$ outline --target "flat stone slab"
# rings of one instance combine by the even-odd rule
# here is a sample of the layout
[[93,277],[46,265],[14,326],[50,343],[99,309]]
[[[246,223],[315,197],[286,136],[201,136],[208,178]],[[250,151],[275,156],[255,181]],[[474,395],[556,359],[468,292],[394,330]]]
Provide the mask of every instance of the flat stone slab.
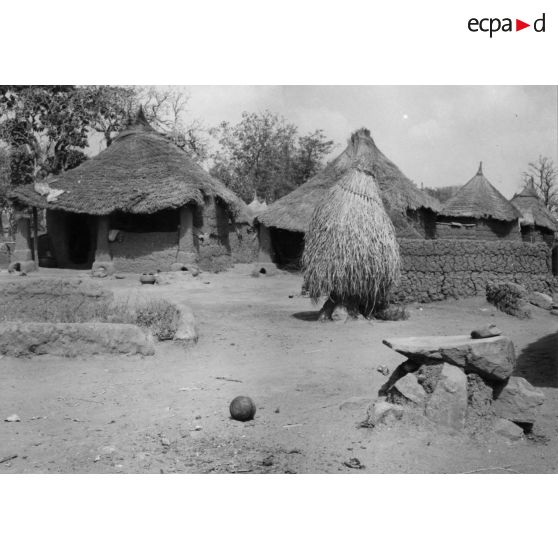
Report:
[[495,381],[503,381],[510,377],[515,367],[515,353],[513,344],[509,338],[502,336],[478,339],[473,339],[468,335],[457,335],[455,336],[432,336],[397,338],[391,338],[383,340],[384,344],[415,362],[422,364],[436,362],[445,362],[462,368],[468,373],[476,373],[485,379]]
[[137,326],[130,324],[106,323],[73,323],[5,322],[0,324],[0,354],[15,357],[27,357],[37,355],[48,354],[66,357],[74,357],[108,353],[154,355],[154,342],[152,337]]

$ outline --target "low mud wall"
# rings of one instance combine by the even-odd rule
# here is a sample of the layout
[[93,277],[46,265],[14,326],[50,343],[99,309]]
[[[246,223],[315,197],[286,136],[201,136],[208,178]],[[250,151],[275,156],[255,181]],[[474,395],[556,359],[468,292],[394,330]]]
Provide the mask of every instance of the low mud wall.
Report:
[[55,315],[59,317],[66,313],[69,321],[75,311],[93,308],[100,304],[109,304],[113,299],[112,293],[93,281],[76,279],[19,277],[0,282],[0,322],[14,320],[32,321],[44,316]]
[[137,325],[114,323],[36,323],[6,322],[0,324],[0,354],[15,357],[26,357],[47,354],[68,357],[86,356],[111,353],[118,354],[140,354],[146,356],[154,354],[154,344],[152,336],[141,330]]
[[402,262],[402,278],[392,297],[394,301],[403,302],[417,301],[424,302],[480,295],[484,296],[487,282],[492,281],[507,281],[522,284],[529,290],[549,293],[556,285],[556,280],[552,275],[551,251],[545,243],[527,243],[519,241],[425,240],[399,239]]

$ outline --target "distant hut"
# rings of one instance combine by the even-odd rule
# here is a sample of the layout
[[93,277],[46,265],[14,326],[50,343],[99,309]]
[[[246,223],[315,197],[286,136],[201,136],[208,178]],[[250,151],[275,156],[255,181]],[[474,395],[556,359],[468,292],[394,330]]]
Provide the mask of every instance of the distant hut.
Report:
[[456,192],[443,206],[438,217],[436,237],[440,239],[452,238],[457,239],[486,240],[521,240],[518,221],[522,214],[485,178],[482,169],[482,163],[480,163],[477,174]]
[[439,208],[439,203],[421,190],[402,173],[399,168],[382,153],[373,140],[369,130],[362,128],[352,134],[344,151],[315,176],[292,192],[271,204],[267,210],[257,216],[256,221],[259,225],[261,251],[258,259],[264,261],[272,258],[280,265],[298,264],[304,247],[304,236],[308,230],[314,209],[334,184],[350,169],[356,166],[370,173],[378,186],[383,204],[395,227],[396,235],[400,238],[434,238],[435,232],[436,212]]
[[368,316],[375,310],[385,307],[391,287],[398,281],[400,273],[400,257],[393,224],[386,212],[374,179],[368,171],[354,168],[348,171],[323,195],[312,216],[307,233],[302,261],[306,288],[314,301],[323,296],[328,297],[322,311],[322,319],[330,318],[335,306],[343,306],[352,314],[361,314]]
[[[103,267],[110,272],[114,270],[135,272],[169,270],[172,264],[199,262],[202,267],[225,266],[234,259],[229,235],[242,223],[250,223],[245,204],[219,181],[211,176],[191,159],[187,153],[151,127],[140,109],[134,121],[116,137],[110,146],[93,158],[55,178],[49,185],[25,185],[14,189],[12,197],[18,205],[46,209],[50,249],[59,267],[93,269]],[[22,221],[22,231],[27,228]]]
[[267,210],[268,206],[265,200],[261,202],[255,194],[253,199],[247,206],[247,210],[249,215],[254,218],[261,214],[263,212]]
[[548,210],[538,195],[531,180],[520,192],[513,196],[511,203],[521,212],[522,216],[520,220],[521,234],[523,240],[527,242],[545,242],[551,247],[554,245],[555,233],[558,232],[558,221],[554,215]]

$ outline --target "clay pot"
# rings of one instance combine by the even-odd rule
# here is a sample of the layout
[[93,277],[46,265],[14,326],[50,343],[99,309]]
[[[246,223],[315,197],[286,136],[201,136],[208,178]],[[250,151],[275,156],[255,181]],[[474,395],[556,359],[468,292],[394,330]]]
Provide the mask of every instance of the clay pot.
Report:
[[155,284],[156,280],[156,278],[153,274],[149,273],[144,273],[140,275],[140,283],[143,284]]

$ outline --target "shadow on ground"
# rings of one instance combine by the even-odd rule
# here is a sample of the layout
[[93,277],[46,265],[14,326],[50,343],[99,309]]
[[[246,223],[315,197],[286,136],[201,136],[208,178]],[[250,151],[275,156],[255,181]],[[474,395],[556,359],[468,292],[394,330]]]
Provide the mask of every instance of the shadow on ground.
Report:
[[539,387],[558,387],[558,332],[545,336],[526,346],[519,355],[516,368],[516,374],[524,377],[532,384]]
[[315,311],[308,311],[298,312],[291,315],[293,317],[299,320],[306,321],[318,321],[319,316],[320,312],[319,310]]

